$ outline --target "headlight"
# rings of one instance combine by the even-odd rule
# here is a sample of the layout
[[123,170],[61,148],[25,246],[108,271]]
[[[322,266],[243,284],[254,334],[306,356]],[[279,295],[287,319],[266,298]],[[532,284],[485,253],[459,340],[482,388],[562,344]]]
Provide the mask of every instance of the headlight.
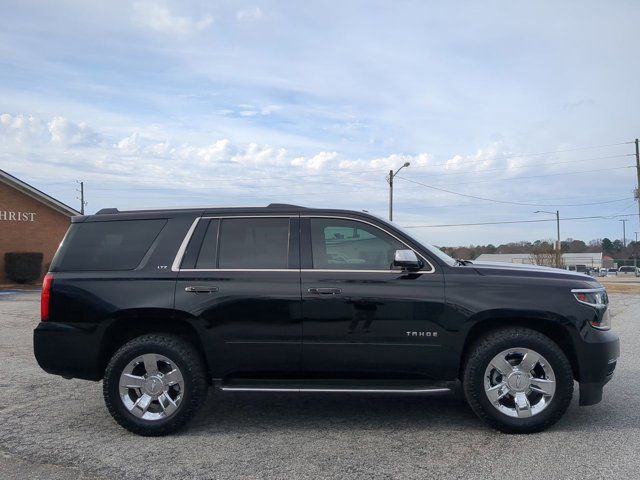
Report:
[[609,330],[611,327],[609,311],[607,307],[609,302],[607,294],[603,287],[598,289],[573,289],[571,292],[576,300],[580,303],[593,307],[595,309],[593,318],[589,320],[592,327],[602,330]]

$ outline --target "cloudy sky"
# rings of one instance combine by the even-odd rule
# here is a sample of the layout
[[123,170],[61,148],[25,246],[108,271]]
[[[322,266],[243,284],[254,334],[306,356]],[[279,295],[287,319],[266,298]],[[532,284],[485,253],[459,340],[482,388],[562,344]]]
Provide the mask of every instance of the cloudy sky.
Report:
[[432,226],[413,230],[418,237],[446,246],[549,238],[556,234],[554,222],[446,227],[436,225],[550,219],[534,210],[560,210],[562,217],[598,216],[607,218],[562,221],[562,238],[622,238],[621,218],[628,218],[627,237],[640,229],[637,214],[632,192],[636,181],[632,140],[640,135],[639,1],[596,2],[463,2],[387,1],[285,2],[235,1],[41,2],[0,0],[0,167],[77,208],[76,179],[85,181],[89,213],[101,208],[190,205],[263,205],[273,202],[360,209],[386,216],[388,193],[385,173],[409,160],[411,166],[398,174],[395,183],[395,221],[404,226]]

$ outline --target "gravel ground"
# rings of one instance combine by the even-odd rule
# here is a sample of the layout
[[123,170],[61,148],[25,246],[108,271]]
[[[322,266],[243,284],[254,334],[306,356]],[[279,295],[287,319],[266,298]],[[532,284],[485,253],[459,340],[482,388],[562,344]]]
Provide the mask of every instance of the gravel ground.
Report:
[[640,295],[611,294],[614,328],[622,339],[622,355],[615,377],[605,390],[604,402],[592,407],[577,407],[577,394],[566,416],[548,432],[525,436],[503,435],[485,427],[458,396],[444,395],[438,397],[340,394],[275,394],[210,392],[207,404],[199,416],[181,434],[163,438],[142,438],[128,433],[114,423],[103,404],[100,384],[51,376],[40,370],[33,357],[31,335],[40,311],[37,292],[0,293],[0,449],[0,478],[62,479],[179,478],[498,478],[516,477],[590,479],[594,478],[637,479],[640,469],[640,410],[637,405],[640,392],[640,356],[629,353],[640,350]]

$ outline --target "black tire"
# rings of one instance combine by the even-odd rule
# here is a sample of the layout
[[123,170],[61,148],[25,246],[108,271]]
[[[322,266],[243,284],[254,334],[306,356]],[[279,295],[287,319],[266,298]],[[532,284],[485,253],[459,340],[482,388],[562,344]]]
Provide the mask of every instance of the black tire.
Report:
[[[103,384],[103,394],[106,405],[111,415],[121,426],[134,433],[144,436],[160,436],[172,433],[184,426],[197,412],[205,401],[208,387],[207,374],[201,355],[191,343],[177,336],[166,334],[148,334],[131,340],[119,349],[112,357],[106,369]],[[148,420],[136,417],[126,408],[120,396],[119,381],[124,368],[137,357],[149,353],[165,356],[174,362],[180,371],[184,380],[184,392],[180,403],[175,411],[166,418],[154,420]]]
[[[573,374],[571,366],[566,356],[556,343],[546,336],[536,331],[522,327],[513,327],[492,331],[478,340],[469,350],[464,367],[463,382],[464,393],[468,403],[476,415],[491,426],[505,433],[531,433],[541,431],[556,423],[567,410],[573,395]],[[531,349],[543,356],[551,366],[555,375],[556,389],[552,400],[542,411],[528,418],[512,417],[495,408],[485,393],[484,379],[486,368],[494,357],[505,350],[516,347]]]

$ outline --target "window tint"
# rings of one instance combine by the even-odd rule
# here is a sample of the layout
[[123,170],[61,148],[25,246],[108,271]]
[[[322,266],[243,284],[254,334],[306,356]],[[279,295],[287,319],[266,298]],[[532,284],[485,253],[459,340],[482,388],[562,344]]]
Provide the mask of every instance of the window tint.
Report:
[[156,220],[139,220],[96,222],[73,224],[68,236],[65,240],[62,248],[54,261],[53,269],[57,271],[123,270],[130,270],[137,267],[153,242],[166,223],[164,219]]
[[389,270],[392,266],[395,250],[406,248],[402,243],[374,226],[353,220],[312,218],[311,223],[313,266],[317,269],[372,270]]
[[241,219],[222,219],[220,225],[219,242],[219,268],[247,268],[284,269],[288,267],[289,218],[243,218]]
[[215,219],[211,219],[205,234],[196,265],[196,268],[201,269],[216,269],[218,237],[218,230],[219,220]]

